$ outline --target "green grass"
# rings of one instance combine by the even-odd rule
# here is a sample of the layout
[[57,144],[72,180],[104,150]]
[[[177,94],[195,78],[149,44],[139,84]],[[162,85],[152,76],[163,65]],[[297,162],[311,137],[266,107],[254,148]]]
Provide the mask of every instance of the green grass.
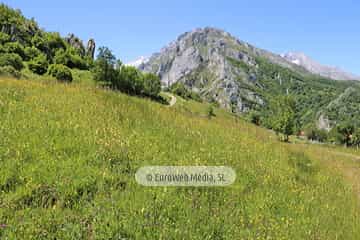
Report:
[[[334,171],[323,162],[322,153],[328,158],[336,156],[324,148],[312,146],[315,150],[305,151],[305,147],[297,148],[292,145],[280,144],[271,132],[254,126],[220,109],[215,109],[216,116],[210,119],[203,117],[207,108],[206,104],[179,99],[173,108],[145,99],[137,98],[78,84],[58,84],[53,81],[33,81],[0,79],[0,239],[122,239],[230,239],[360,239],[359,200],[348,183],[338,171]],[[235,185],[223,188],[149,188],[136,184],[134,174],[138,168],[147,165],[224,165],[233,167],[237,174]]]

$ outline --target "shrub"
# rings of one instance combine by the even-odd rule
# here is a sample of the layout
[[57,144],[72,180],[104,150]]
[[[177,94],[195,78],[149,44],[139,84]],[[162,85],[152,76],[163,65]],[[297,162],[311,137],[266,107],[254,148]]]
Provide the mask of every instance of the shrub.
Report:
[[355,131],[356,128],[355,127],[351,122],[346,122],[339,124],[336,128],[337,132],[339,133],[338,135],[339,139],[338,139],[340,143],[345,145],[347,146],[351,146],[352,142],[352,136]]
[[20,78],[21,77],[21,73],[13,67],[11,66],[3,66],[1,67],[0,68],[0,75],[5,76],[11,76],[16,78]]
[[209,107],[208,105],[207,111],[207,115],[209,119],[212,117],[216,116],[214,112],[214,109],[212,105],[210,105]]
[[53,64],[49,66],[48,73],[51,76],[55,77],[57,80],[67,82],[72,82],[73,78],[72,77],[71,69],[66,66],[59,64]]
[[19,71],[20,70],[24,67],[21,57],[18,54],[14,53],[5,53],[0,55],[0,66],[11,66],[15,69]]
[[131,94],[135,94],[139,95],[143,93],[144,85],[143,77],[140,71],[138,70],[134,67],[127,66],[123,66],[120,70],[117,77],[115,79],[113,86],[115,89]]
[[252,111],[251,113],[250,111],[249,118],[250,122],[258,126],[262,125],[261,124],[261,115],[260,113],[256,111]]
[[43,37],[38,34],[36,34],[31,40],[32,45],[36,47],[38,49],[44,53],[48,56],[50,55],[50,50],[48,44],[44,39]]
[[22,59],[25,59],[25,54],[23,46],[18,42],[9,42],[4,45],[5,52],[6,51],[8,53],[15,53],[19,55]]
[[57,64],[61,64],[66,66],[70,68],[77,68],[82,70],[86,70],[88,69],[87,62],[79,56],[73,48],[65,50],[61,49],[59,50],[55,53],[54,62]]
[[46,57],[44,54],[40,54],[40,55],[36,57],[32,60],[29,62],[28,66],[31,71],[37,74],[41,75],[47,72],[48,65],[49,65]]
[[318,129],[314,127],[313,128],[307,129],[306,132],[306,136],[307,136],[309,140],[321,142],[323,142],[327,141],[328,137],[328,133],[324,130]]
[[27,61],[35,58],[41,54],[41,51],[35,47],[33,46],[31,47],[25,47],[24,50],[25,56],[24,60],[26,60]]
[[157,97],[161,90],[161,84],[160,79],[157,75],[150,73],[146,73],[148,74],[144,74],[143,78],[144,88],[144,94],[151,97]]
[[0,33],[0,44],[3,44],[10,41],[10,36],[8,34],[1,32]]
[[170,87],[171,92],[175,94],[184,98],[185,99],[193,99],[193,100],[201,102],[201,98],[199,94],[194,92],[187,89],[183,83],[178,82],[174,84]]
[[270,103],[269,110],[269,114],[270,118],[269,121],[273,130],[278,134],[283,134],[284,136],[283,141],[288,142],[289,140],[289,135],[293,134],[295,129],[296,122],[295,107],[295,103],[294,99],[290,96],[280,96],[273,99]]

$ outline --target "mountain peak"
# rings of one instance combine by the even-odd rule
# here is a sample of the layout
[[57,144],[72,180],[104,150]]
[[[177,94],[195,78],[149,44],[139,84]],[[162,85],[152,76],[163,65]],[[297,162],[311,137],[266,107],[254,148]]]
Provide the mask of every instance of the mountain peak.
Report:
[[289,53],[282,54],[281,57],[292,63],[302,67],[306,69],[308,71],[314,74],[329,78],[336,80],[360,80],[360,77],[355,75],[351,73],[346,72],[343,70],[337,67],[323,65],[312,59],[312,58],[301,52],[287,52]]
[[144,64],[150,59],[147,57],[142,56],[136,60],[130,62],[125,64],[127,66],[132,66],[137,68],[143,64]]

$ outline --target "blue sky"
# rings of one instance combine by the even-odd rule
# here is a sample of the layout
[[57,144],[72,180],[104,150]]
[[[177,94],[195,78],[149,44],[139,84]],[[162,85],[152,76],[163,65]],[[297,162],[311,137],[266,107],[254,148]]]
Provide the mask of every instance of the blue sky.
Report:
[[155,52],[184,32],[199,27],[211,26],[227,30],[233,35],[258,47],[278,53],[283,53],[289,51],[300,51],[305,53],[321,63],[337,66],[354,73],[360,75],[360,1],[354,1],[344,0],[340,1],[310,0],[295,1],[287,0],[272,1],[200,0],[183,0],[179,1],[163,0],[139,0],[135,1],[109,0],[94,1],[70,0],[51,1],[47,0],[5,0],[4,2],[12,7],[21,9],[25,16],[35,18],[40,26],[50,31],[59,31],[63,36],[71,31],[86,41],[90,37],[95,38],[98,46],[107,45],[120,58],[125,62],[135,59],[142,55],[148,56]]

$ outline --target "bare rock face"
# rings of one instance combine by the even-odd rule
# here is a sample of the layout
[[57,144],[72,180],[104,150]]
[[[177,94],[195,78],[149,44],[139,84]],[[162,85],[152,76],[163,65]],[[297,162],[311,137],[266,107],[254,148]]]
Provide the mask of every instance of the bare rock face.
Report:
[[90,39],[87,44],[86,51],[86,55],[92,59],[94,59],[94,57],[96,46],[95,41],[94,39]]
[[317,128],[320,129],[325,130],[329,132],[332,128],[332,124],[333,125],[329,119],[325,116],[323,115],[325,114],[320,114],[320,115],[317,122]]
[[251,46],[239,41],[228,33],[214,28],[204,28],[185,33],[178,37],[178,39],[162,49],[160,53],[155,54],[145,63],[138,68],[146,72],[152,72],[160,76],[163,86],[170,86],[177,82],[182,82],[188,88],[193,91],[197,92],[205,99],[215,100],[223,107],[230,109],[235,112],[246,112],[252,109],[253,105],[262,105],[265,101],[255,92],[250,90],[249,86],[254,86],[256,79],[256,75],[243,68],[239,68],[236,64],[242,64],[255,69],[257,65],[253,55],[247,53]]
[[65,41],[71,46],[76,49],[77,49],[80,55],[80,56],[84,57],[85,55],[85,48],[83,43],[82,40],[73,34],[69,34],[66,38],[65,36]]

